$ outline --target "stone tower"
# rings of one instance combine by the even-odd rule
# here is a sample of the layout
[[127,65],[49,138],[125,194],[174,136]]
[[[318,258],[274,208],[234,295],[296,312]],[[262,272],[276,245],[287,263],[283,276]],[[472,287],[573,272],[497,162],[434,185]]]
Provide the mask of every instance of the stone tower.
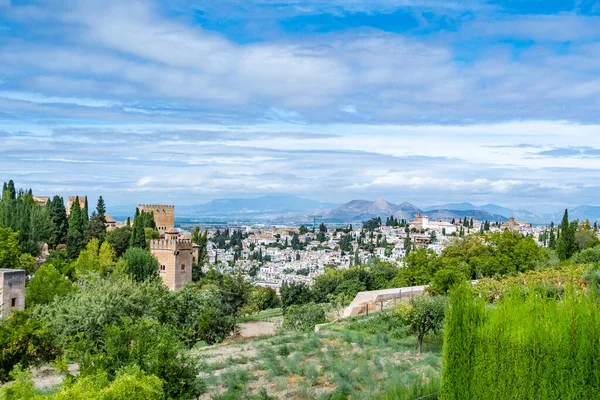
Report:
[[7,318],[13,310],[23,310],[25,307],[25,284],[26,276],[24,270],[0,268],[0,318]]
[[188,282],[192,281],[192,270],[194,246],[190,240],[179,239],[179,232],[174,229],[171,229],[165,232],[165,239],[150,240],[150,251],[159,260],[159,275],[167,287],[171,290],[176,290],[181,288]]
[[141,213],[142,210],[146,213],[152,212],[154,215],[154,219],[156,223],[157,230],[162,234],[174,228],[174,205],[152,205],[138,204],[137,207]]

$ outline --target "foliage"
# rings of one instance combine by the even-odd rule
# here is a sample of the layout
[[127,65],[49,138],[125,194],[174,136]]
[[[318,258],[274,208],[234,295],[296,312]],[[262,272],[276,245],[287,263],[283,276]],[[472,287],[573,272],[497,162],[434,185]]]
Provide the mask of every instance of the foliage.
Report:
[[288,283],[287,282],[281,285],[280,291],[280,295],[283,313],[286,314],[287,308],[293,305],[300,305],[308,303],[312,300],[312,297],[310,287],[302,283],[298,283],[294,282]]
[[217,343],[223,341],[231,332],[233,328],[233,323],[232,319],[228,314],[222,298],[218,291],[207,288],[201,288],[194,284],[187,284],[180,290],[172,294],[176,318],[175,325],[182,339],[187,346],[191,347],[199,341],[203,341],[209,344]]
[[111,246],[115,252],[116,256],[119,257],[123,255],[129,246],[131,237],[133,232],[131,227],[126,226],[124,227],[115,229],[107,232],[106,236],[106,240]]
[[174,319],[170,297],[170,293],[159,279],[137,283],[128,277],[118,276],[106,278],[91,276],[86,277],[78,291],[71,293],[66,296],[58,298],[51,304],[37,308],[35,312],[47,322],[63,343],[69,343],[74,335],[81,333],[92,339],[96,339],[105,325],[118,324],[124,316],[134,320],[144,317],[151,318],[163,323],[173,323]]
[[421,354],[423,338],[430,332],[436,333],[442,329],[444,318],[444,312],[447,302],[446,296],[438,296],[422,295],[411,297],[408,303],[403,302],[398,306],[397,311],[400,319],[417,337],[417,352]]
[[60,244],[66,243],[66,241],[68,230],[68,221],[64,202],[62,197],[58,196],[55,196],[46,203],[46,208],[54,227],[52,236],[49,242],[50,245],[54,247]]
[[568,210],[565,210],[563,218],[561,223],[560,230],[560,236],[557,241],[556,246],[556,251],[558,255],[560,260],[564,260],[568,259],[575,253],[577,249],[577,245],[575,241],[575,231],[577,228],[577,221],[572,221],[575,223],[571,224],[569,223]]
[[51,303],[55,297],[63,297],[76,290],[71,281],[67,278],[50,263],[42,265],[36,272],[34,276],[30,280],[26,288],[26,304],[29,307]]
[[595,398],[600,382],[600,347],[597,342],[600,331],[600,318],[594,284],[589,293],[574,290],[573,285],[569,285],[561,298],[547,294],[543,288],[532,288],[525,297],[520,287],[510,290],[492,307],[486,307],[484,298],[474,297],[470,288],[465,286],[458,288],[452,293],[446,319],[441,397],[445,399],[568,399]]
[[10,228],[4,228],[0,227],[0,268],[18,269],[20,265],[19,258],[21,254],[21,250],[19,244],[19,233],[14,231]]
[[325,309],[320,305],[313,303],[309,303],[301,305],[292,305],[287,308],[284,318],[283,327],[287,329],[296,330],[307,332],[314,331],[315,325],[322,323],[327,322],[325,315]]
[[144,226],[145,222],[146,222],[144,217],[142,217],[146,214],[142,212],[141,215],[138,208],[136,208],[135,216],[134,218],[132,232],[129,245],[131,247],[136,247],[140,248],[145,249],[147,244],[146,242]]
[[281,306],[281,302],[274,288],[267,287],[255,286],[251,290],[249,296],[246,308],[245,309],[246,313],[253,313],[265,310],[274,308],[278,308]]
[[154,255],[148,251],[144,249],[136,247],[131,247],[121,256],[126,263],[126,273],[130,275],[136,282],[141,282],[150,278],[154,278],[158,277],[158,271],[159,265],[158,261]]
[[21,311],[16,311],[8,318],[0,321],[0,382],[8,380],[10,371],[18,364],[26,367],[53,360],[58,354],[53,344],[54,336],[45,323],[41,320],[32,316],[29,312]]
[[69,223],[69,227],[66,244],[67,244],[67,250],[69,258],[73,259],[77,258],[84,245],[84,230],[82,212],[79,202],[79,197],[76,197],[71,206],[68,223]]
[[112,271],[115,265],[115,261],[116,255],[109,243],[104,242],[100,245],[99,239],[93,238],[86,246],[85,250],[81,251],[77,259],[73,264],[75,271],[75,275],[77,278],[81,278],[85,275],[91,273],[97,273],[104,275]]
[[243,307],[246,305],[252,286],[251,282],[245,280],[245,275],[241,269],[237,269],[234,274],[228,274],[223,277],[223,281],[221,287],[221,293],[225,307],[225,312],[233,317],[233,328],[235,334],[237,320]]
[[19,190],[17,194],[13,197],[14,190],[7,188],[7,195],[0,202],[0,227],[8,227],[19,233],[19,245],[22,251],[35,256],[39,255],[41,248],[40,244],[46,242],[50,242],[54,235],[54,225],[50,215],[46,207],[40,207],[33,199],[31,191]]
[[80,365],[80,372],[83,377],[107,372],[109,376],[115,376],[120,369],[132,366],[136,366],[146,374],[158,377],[162,380],[166,398],[193,399],[200,395],[203,391],[203,384],[197,377],[198,372],[195,360],[182,352],[183,348],[176,331],[168,325],[162,324],[154,320],[143,318],[135,322],[125,317],[117,324],[104,326],[100,334],[100,340],[95,341],[83,334],[77,334],[74,340],[68,348],[67,356]]
[[574,255],[572,259],[573,264],[595,264],[600,263],[600,245],[599,247],[588,248]]

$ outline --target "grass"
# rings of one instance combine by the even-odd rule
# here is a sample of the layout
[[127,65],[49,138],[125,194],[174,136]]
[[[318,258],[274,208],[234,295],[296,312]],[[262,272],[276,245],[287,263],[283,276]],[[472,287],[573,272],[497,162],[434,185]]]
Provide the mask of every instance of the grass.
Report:
[[[386,318],[376,314],[333,324],[326,331],[306,334],[290,333],[244,342],[243,347],[245,351],[252,349],[257,353],[250,357],[233,356],[223,361],[223,357],[215,359],[218,369],[219,378],[206,381],[209,391],[214,399],[240,398],[249,400],[262,398],[333,399],[410,399],[438,391],[441,366],[441,342],[439,337],[429,337],[424,343],[424,353],[420,355],[415,354],[416,340],[415,336],[407,336],[405,330],[390,323]],[[211,358],[203,360],[204,369],[208,370],[211,363]]]
[[282,308],[274,308],[272,309],[264,310],[254,314],[246,316],[241,319],[241,322],[270,322],[275,318],[282,317]]

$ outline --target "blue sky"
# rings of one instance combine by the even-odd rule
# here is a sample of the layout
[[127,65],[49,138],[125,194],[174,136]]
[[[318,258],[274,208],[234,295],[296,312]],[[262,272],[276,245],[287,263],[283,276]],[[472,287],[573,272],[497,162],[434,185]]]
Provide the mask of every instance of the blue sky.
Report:
[[145,202],[192,204],[223,197],[240,197],[287,193],[333,202],[382,197],[394,202],[409,201],[421,206],[451,201],[492,202],[514,207],[546,211],[579,204],[598,204],[600,159],[600,1],[588,1],[294,0],[99,1],[87,0],[37,2],[0,0],[0,180],[12,179],[39,194],[102,194],[112,205]]

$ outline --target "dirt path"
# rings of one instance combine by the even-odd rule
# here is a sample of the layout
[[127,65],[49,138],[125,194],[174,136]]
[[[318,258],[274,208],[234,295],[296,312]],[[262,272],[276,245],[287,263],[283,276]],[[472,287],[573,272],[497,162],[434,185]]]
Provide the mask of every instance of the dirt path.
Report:
[[276,331],[280,324],[277,322],[262,322],[259,321],[255,322],[251,322],[243,323],[239,324],[241,337],[246,338],[251,338],[260,336],[271,335],[275,335]]

